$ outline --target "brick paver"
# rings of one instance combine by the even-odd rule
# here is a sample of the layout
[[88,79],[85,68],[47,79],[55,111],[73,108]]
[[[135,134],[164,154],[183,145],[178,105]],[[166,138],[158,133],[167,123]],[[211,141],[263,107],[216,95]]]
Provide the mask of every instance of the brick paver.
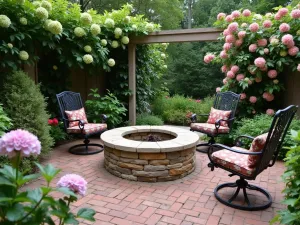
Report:
[[[135,182],[121,179],[112,175],[105,170],[103,164],[104,158],[103,153],[87,156],[81,156],[73,155],[67,152],[68,148],[76,142],[72,142],[55,148],[48,159],[43,162],[43,164],[51,163],[57,167],[62,169],[61,175],[69,173],[76,173],[83,176],[88,182],[88,194],[72,205],[75,211],[82,207],[90,207],[96,210],[96,221],[93,225],[104,224],[118,224],[123,225],[130,224],[134,225],[141,224],[146,224],[150,225],[159,224],[206,224],[210,225],[219,224],[237,224],[241,225],[252,224],[268,224],[268,221],[274,217],[276,211],[285,207],[280,203],[284,197],[281,192],[285,185],[280,181],[280,176],[284,171],[284,166],[282,162],[277,162],[274,167],[267,169],[254,181],[249,182],[260,186],[268,190],[273,197],[273,205],[268,209],[263,211],[253,212],[242,211],[230,208],[218,202],[213,195],[213,191],[216,185],[226,182],[235,181],[237,177],[227,177],[228,173],[221,169],[216,168],[212,173],[207,166],[208,160],[207,154],[196,153],[197,161],[196,170],[188,176],[176,181],[156,183]],[[41,179],[27,185],[27,187],[36,187],[42,183]],[[259,201],[260,195],[256,198],[252,194],[251,199]],[[93,223],[87,222],[81,222],[82,225]],[[224,192],[224,195],[229,194]]]

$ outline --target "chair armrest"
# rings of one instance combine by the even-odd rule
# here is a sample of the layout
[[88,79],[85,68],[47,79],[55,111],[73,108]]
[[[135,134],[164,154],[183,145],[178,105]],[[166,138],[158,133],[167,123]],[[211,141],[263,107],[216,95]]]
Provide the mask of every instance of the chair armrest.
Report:
[[232,118],[227,120],[225,119],[218,119],[215,123],[216,128],[218,129],[220,126],[222,121],[225,122],[230,122],[234,120],[236,118]]
[[79,129],[81,130],[81,134],[83,132],[84,128],[84,121],[82,120],[69,120],[63,117],[62,119],[67,121],[70,122],[78,122]]
[[101,115],[102,119],[102,123],[106,123],[106,122],[108,118],[108,116],[104,114]]
[[231,148],[225,145],[219,144],[212,144],[213,148],[214,147],[222,148],[236,153],[242,154],[253,155],[260,155],[264,152],[260,151],[262,152],[256,152],[244,151]]
[[252,140],[254,140],[254,137],[246,135],[241,135],[237,137],[234,142],[236,146],[241,146],[244,144],[239,140],[243,138],[244,138]]
[[[197,114],[192,114],[192,116],[190,118],[192,123],[195,123],[197,120]],[[199,116],[209,116],[209,114],[199,114]]]

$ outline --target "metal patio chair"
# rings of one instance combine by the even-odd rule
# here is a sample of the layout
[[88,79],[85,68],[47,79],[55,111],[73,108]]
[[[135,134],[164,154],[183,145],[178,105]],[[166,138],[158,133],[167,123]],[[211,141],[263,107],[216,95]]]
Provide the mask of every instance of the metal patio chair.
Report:
[[[229,118],[227,120],[223,119],[217,119],[215,123],[214,124],[208,123],[197,123],[197,116],[199,115],[193,114],[191,117],[191,121],[190,130],[200,132],[205,134],[210,138],[208,142],[206,143],[202,143],[197,145],[197,147],[204,146],[208,146],[215,143],[215,137],[216,137],[221,134],[229,134],[235,119],[235,115],[237,107],[240,97],[240,95],[230,91],[226,92],[220,92],[216,94],[216,97],[214,101],[213,108],[217,110],[227,111],[231,111]],[[207,153],[207,151],[200,149],[197,148],[197,151]],[[209,117],[210,114],[201,114],[198,116],[204,116]],[[222,126],[225,122],[228,126]]]
[[[77,93],[69,91],[65,91],[56,95],[60,110],[61,117],[63,121],[65,131],[69,134],[73,134],[78,135],[84,138],[84,144],[75,145],[69,148],[69,152],[73,154],[82,155],[89,155],[98,153],[103,151],[103,145],[100,144],[90,143],[89,137],[93,135],[100,134],[107,130],[107,125],[105,122],[107,118],[103,113],[102,118],[102,123],[97,124],[95,123],[88,123],[86,117],[80,93]],[[98,148],[93,148],[93,150],[89,149],[89,146],[95,146]]]
[[[245,138],[253,140],[249,150],[239,147],[230,147],[220,144],[212,144],[208,151],[208,156],[211,162],[207,165],[211,168],[212,172],[216,166],[230,172],[229,176],[231,177],[236,175],[240,178],[234,183],[226,183],[218,185],[214,190],[214,194],[218,201],[228,206],[239,209],[252,211],[266,209],[272,204],[272,199],[270,194],[264,189],[254,185],[249,184],[246,180],[255,180],[258,175],[266,169],[273,166],[275,163],[290,124],[297,110],[297,106],[292,105],[284,109],[277,111],[273,119],[269,132],[255,138],[245,135],[239,136],[236,140],[236,145],[243,142],[239,141]],[[248,197],[247,190],[258,191],[266,197],[265,201],[259,196],[261,204],[255,204],[251,203]],[[231,197],[227,199],[218,192],[225,188],[237,188]],[[243,192],[244,202],[238,204],[235,200],[241,189]]]

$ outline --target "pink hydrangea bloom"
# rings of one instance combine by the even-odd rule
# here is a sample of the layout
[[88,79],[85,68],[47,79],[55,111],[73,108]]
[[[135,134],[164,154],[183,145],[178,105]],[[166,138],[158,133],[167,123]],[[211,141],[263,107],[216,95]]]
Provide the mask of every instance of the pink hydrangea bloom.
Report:
[[253,103],[253,104],[257,102],[257,98],[255,96],[251,96],[249,99],[250,102]]
[[294,56],[298,54],[299,50],[299,48],[295,46],[292,47],[288,49],[288,54],[292,56]]
[[227,29],[232,33],[237,31],[238,27],[238,23],[236,22],[231,23],[229,24]]
[[238,37],[241,39],[243,39],[246,35],[246,31],[241,31],[238,33]]
[[210,63],[215,57],[213,54],[209,54],[204,57],[204,62],[206,63]]
[[295,46],[295,42],[294,41],[292,42],[285,46],[288,48],[291,48]]
[[256,111],[254,110],[252,110],[252,114],[256,114]]
[[297,68],[297,72],[298,70],[300,73],[300,64],[298,64]]
[[255,82],[260,83],[262,80],[262,78],[258,77],[256,77],[255,80]]
[[216,92],[221,92],[221,88],[219,87],[217,87],[216,90]]
[[220,20],[225,18],[226,14],[224,13],[220,13],[217,15],[217,19]]
[[242,14],[243,14],[243,16],[247,17],[251,15],[251,11],[249,9],[245,9]]
[[228,69],[226,65],[224,65],[221,67],[221,71],[224,73],[227,72]]
[[252,85],[253,81],[252,83],[252,80],[248,79],[248,85]]
[[244,74],[239,74],[236,76],[236,80],[239,81],[243,80],[245,78]]
[[251,44],[249,47],[249,52],[255,52],[257,49],[257,45],[255,44]]
[[221,58],[226,59],[228,56],[226,52],[225,51],[221,51],[220,56]]
[[268,72],[268,77],[272,79],[277,77],[277,71],[275,70],[271,70],[269,71]]
[[263,57],[259,57],[254,60],[254,63],[257,67],[261,68],[265,67],[266,61]]
[[263,27],[266,28],[270,28],[272,26],[272,22],[269,20],[265,20],[263,23]]
[[225,85],[229,82],[228,81],[225,77],[223,80],[223,84]]
[[265,47],[266,46],[268,42],[267,43],[267,39],[260,39],[257,41],[258,45],[258,46],[263,47]]
[[288,13],[288,9],[286,8],[282,8],[278,10],[278,13],[281,17],[287,15]]
[[286,23],[282,23],[279,27],[280,32],[284,33],[289,31],[290,30],[290,26]]
[[231,68],[231,70],[234,74],[238,72],[239,71],[239,67],[237,65],[233,65]]
[[223,35],[226,36],[230,34],[231,34],[229,30],[227,29],[226,28],[223,32]]
[[281,40],[284,45],[292,45],[294,43],[293,38],[293,36],[289,34],[287,34],[283,36]]
[[250,24],[249,28],[251,32],[257,32],[259,28],[259,24],[255,23],[251,23],[253,24]]
[[274,110],[272,109],[267,109],[266,112],[267,115],[272,116],[275,114]]
[[232,45],[231,43],[224,43],[223,48],[226,52],[227,51],[231,49]]
[[87,184],[86,180],[82,177],[76,174],[67,174],[60,178],[60,179],[57,184],[58,187],[66,187],[68,188],[76,194],[83,196],[85,195],[87,188]]
[[21,157],[28,157],[32,155],[39,155],[41,151],[41,144],[37,137],[31,133],[25,130],[18,129],[9,132],[3,135],[0,140],[0,155],[6,155],[10,158],[16,156],[19,152]]
[[231,15],[233,18],[237,18],[240,17],[241,13],[238,11],[236,10],[232,12]]
[[267,71],[268,70],[267,66],[266,66],[259,68],[261,71]]
[[235,46],[237,47],[239,47],[243,44],[243,40],[242,39],[238,39],[237,41],[236,39]]
[[292,9],[291,16],[292,18],[296,19],[300,18],[300,10],[298,9],[294,9],[293,11]]
[[274,95],[268,92],[264,92],[266,93],[263,93],[263,97],[266,101],[270,101],[269,102],[274,100]]
[[269,49],[268,48],[264,48],[264,52],[265,54],[269,54]]
[[226,42],[229,43],[234,43],[236,39],[234,35],[230,34],[231,35],[227,35],[225,39]]
[[227,21],[225,22],[232,22],[233,21],[233,17],[231,15],[227,15],[229,16],[226,16],[225,20]]
[[275,21],[276,20],[280,20],[281,19],[281,15],[278,13],[277,12],[274,16]]
[[232,71],[228,71],[227,73],[227,77],[232,79],[236,76],[235,75]]
[[246,99],[247,95],[245,93],[241,93],[240,96],[240,98],[241,100]]

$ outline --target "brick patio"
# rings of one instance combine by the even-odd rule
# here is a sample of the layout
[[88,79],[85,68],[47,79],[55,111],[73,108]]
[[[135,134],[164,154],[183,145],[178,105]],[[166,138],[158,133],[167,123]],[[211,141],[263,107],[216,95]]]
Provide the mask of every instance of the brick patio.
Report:
[[[272,195],[273,199],[273,205],[268,209],[263,211],[249,212],[232,209],[218,202],[213,195],[213,190],[218,184],[230,181],[235,181],[238,177],[227,177],[228,173],[221,169],[216,169],[212,173],[207,166],[208,160],[207,155],[200,153],[196,153],[197,162],[196,169],[193,173],[182,179],[174,181],[157,183],[149,183],[129,181],[113,176],[105,170],[103,164],[104,160],[103,153],[89,156],[79,156],[73,155],[67,152],[68,147],[76,142],[66,144],[55,148],[49,158],[43,162],[45,164],[50,163],[62,169],[60,176],[67,173],[76,173],[83,176],[88,182],[88,194],[73,205],[76,212],[77,208],[86,207],[90,207],[97,211],[95,223],[83,222],[80,224],[89,224],[102,225],[118,224],[122,225],[133,224],[158,224],[162,225],[173,224],[191,225],[192,224],[205,224],[212,225],[217,224],[246,225],[269,225],[268,221],[275,215],[276,211],[284,207],[280,202],[283,198],[281,192],[285,185],[280,180],[280,176],[284,170],[284,166],[282,162],[277,162],[274,167],[266,170],[252,183],[267,189]],[[38,180],[30,184],[26,187],[35,187],[43,182]],[[252,201],[256,197],[251,196]]]

